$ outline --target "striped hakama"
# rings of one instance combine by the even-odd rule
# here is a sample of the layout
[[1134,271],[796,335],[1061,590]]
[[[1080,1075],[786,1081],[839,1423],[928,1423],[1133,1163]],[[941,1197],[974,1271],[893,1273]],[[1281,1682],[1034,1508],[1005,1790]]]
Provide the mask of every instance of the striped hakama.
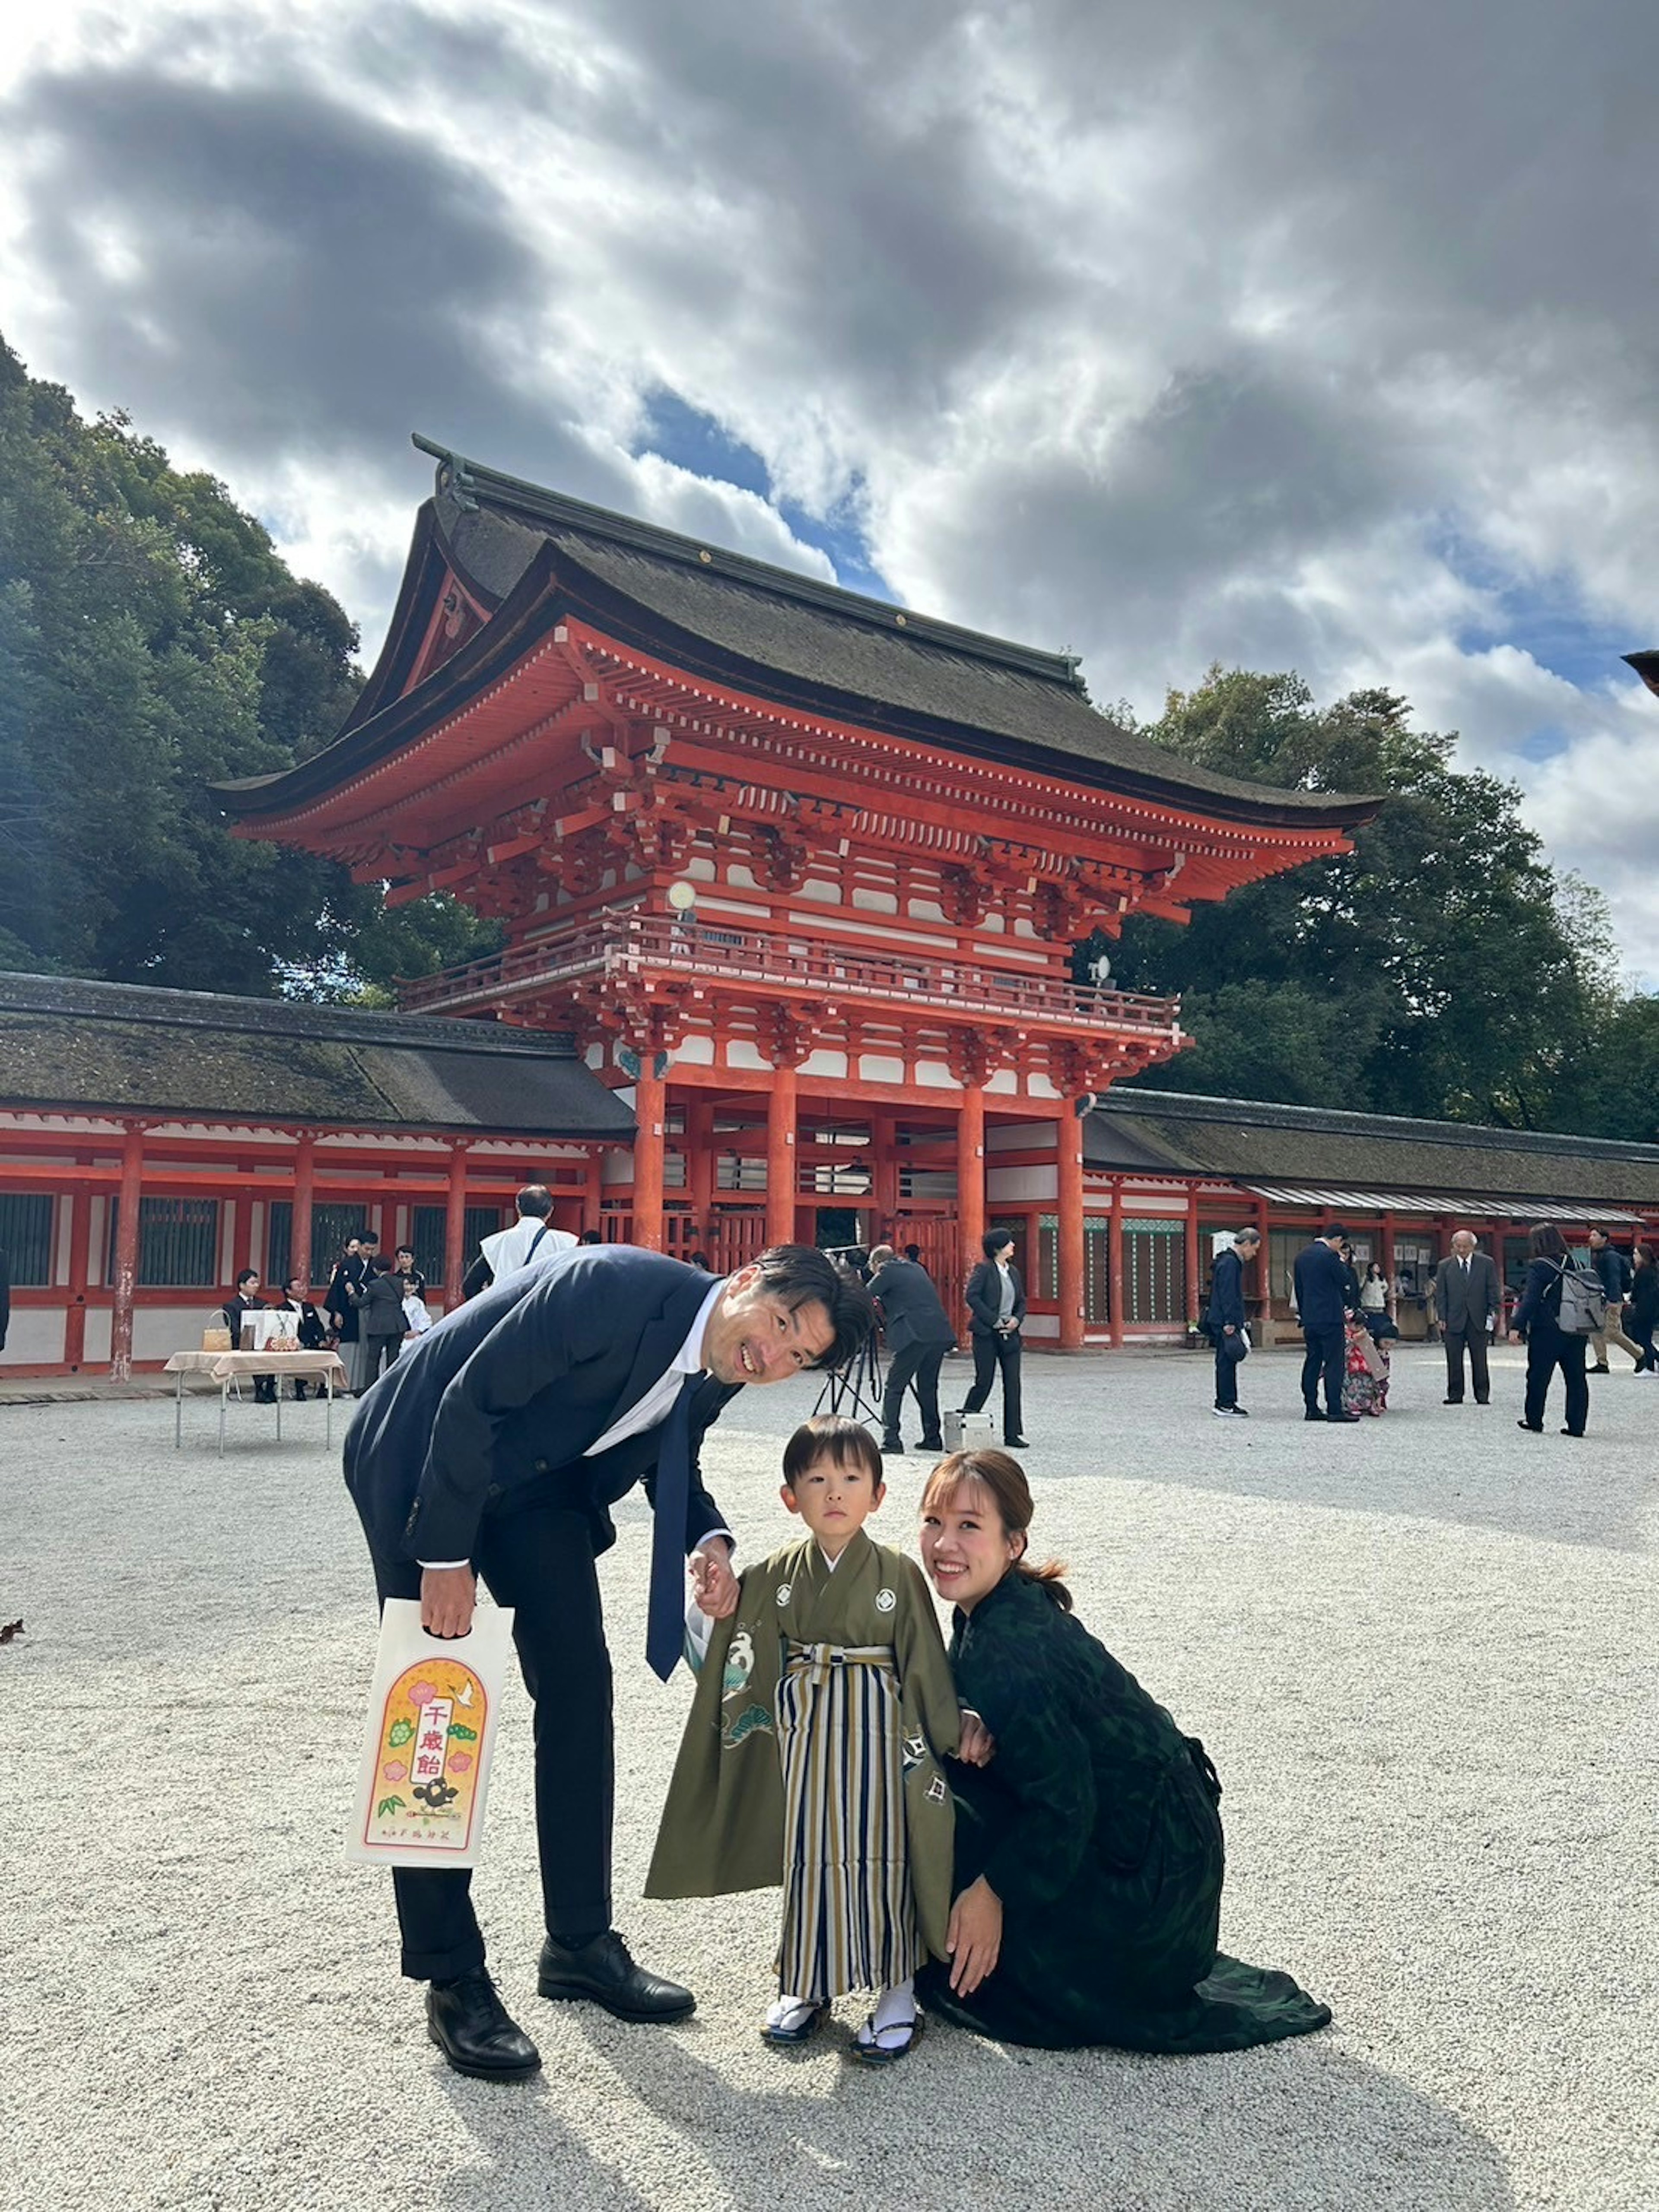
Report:
[[913,1975],[923,1957],[908,1873],[902,1778],[902,1732],[898,1678],[891,1646],[846,1647],[788,1643],[778,1694],[779,1743],[784,1790],[784,1892],[780,1989],[815,2002],[866,1989],[885,1990]]

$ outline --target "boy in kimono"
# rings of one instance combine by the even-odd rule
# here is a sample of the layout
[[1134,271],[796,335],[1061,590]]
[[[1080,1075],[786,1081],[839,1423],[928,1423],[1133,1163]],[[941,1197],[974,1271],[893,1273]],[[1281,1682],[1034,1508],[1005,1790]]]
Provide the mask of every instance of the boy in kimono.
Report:
[[822,1416],[799,1427],[784,1450],[782,1502],[810,1533],[742,1575],[737,1610],[713,1626],[646,1887],[653,1897],[705,1896],[783,1884],[779,1997],[767,2013],[762,2036],[778,2046],[804,2044],[823,2026],[832,1999],[860,1989],[878,1991],[877,2003],[851,2045],[852,2057],[871,2065],[891,2064],[907,2055],[922,2030],[912,1978],[926,1956],[945,1957],[953,1840],[951,1797],[938,1761],[958,1746],[958,1706],[930,1593],[916,1565],[902,1553],[872,1543],[862,1526],[884,1497],[881,1455],[869,1431],[851,1419]]

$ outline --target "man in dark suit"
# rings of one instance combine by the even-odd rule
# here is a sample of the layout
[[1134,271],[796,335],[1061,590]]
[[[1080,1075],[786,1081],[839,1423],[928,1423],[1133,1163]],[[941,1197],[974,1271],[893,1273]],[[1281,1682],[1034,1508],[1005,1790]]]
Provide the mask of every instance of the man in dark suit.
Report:
[[0,1352],[4,1350],[9,1322],[11,1301],[11,1285],[9,1254],[0,1248]]
[[[1301,1379],[1306,1419],[1342,1423],[1357,1422],[1360,1417],[1343,1411],[1342,1386],[1346,1357],[1346,1322],[1348,1316],[1348,1276],[1340,1253],[1347,1232],[1340,1224],[1326,1227],[1296,1259],[1293,1273],[1293,1297],[1307,1347]],[[1325,1409],[1322,1414],[1317,1400],[1321,1376],[1324,1380]]]
[[1244,1336],[1247,1319],[1243,1287],[1243,1266],[1255,1258],[1261,1243],[1258,1230],[1248,1225],[1234,1232],[1231,1248],[1223,1250],[1216,1260],[1206,1317],[1215,1354],[1215,1415],[1226,1418],[1248,1418],[1247,1411],[1237,1404],[1237,1378],[1242,1359],[1238,1351],[1228,1349],[1229,1339],[1236,1343]]
[[891,1246],[883,1244],[872,1249],[870,1291],[880,1309],[890,1359],[883,1411],[883,1453],[902,1454],[904,1449],[902,1435],[903,1400],[907,1389],[914,1385],[922,1419],[921,1449],[943,1450],[938,1384],[944,1358],[957,1345],[956,1334],[927,1271],[911,1261],[898,1258]]
[[1487,1339],[1500,1311],[1500,1290],[1495,1261],[1479,1249],[1473,1232],[1459,1230],[1451,1239],[1451,1253],[1437,1268],[1433,1287],[1434,1310],[1442,1332],[1447,1363],[1447,1405],[1463,1403],[1465,1395],[1464,1356],[1466,1348],[1475,1401],[1481,1406],[1490,1402]]
[[[603,1632],[594,1559],[615,1540],[610,1508],[641,1480],[656,1513],[647,1656],[665,1680],[681,1652],[687,1553],[704,1610],[721,1618],[737,1601],[729,1534],[698,1471],[702,1435],[735,1391],[851,1357],[872,1324],[867,1295],[814,1249],[778,1246],[728,1279],[714,1279],[662,1255],[614,1244],[574,1251],[552,1270],[518,1271],[459,1307],[410,1347],[367,1393],[345,1441],[346,1480],[368,1539],[380,1597],[419,1598],[425,1630],[448,1638],[470,1630],[480,1573],[498,1602],[515,1607],[514,1638],[536,1714],[536,1804],[546,1930],[538,1987],[549,1998],[589,1997],[626,2021],[675,2020],[695,2008],[691,1993],[637,1966],[611,1923],[610,1874],[613,1771],[610,1662]],[[540,2066],[536,2048],[506,2014],[491,1981],[464,1869],[394,1869],[404,1975],[428,1981],[428,2030],[456,2070],[485,2079],[518,2079]]]
[[964,1296],[969,1312],[975,1366],[975,1382],[962,1410],[966,1413],[978,1412],[985,1405],[1000,1368],[1001,1375],[1004,1443],[1010,1449],[1027,1446],[1022,1430],[1020,1326],[1026,1312],[1026,1298],[1019,1273],[1012,1262],[1014,1237],[1004,1228],[989,1231],[982,1239],[983,1258],[969,1276]]

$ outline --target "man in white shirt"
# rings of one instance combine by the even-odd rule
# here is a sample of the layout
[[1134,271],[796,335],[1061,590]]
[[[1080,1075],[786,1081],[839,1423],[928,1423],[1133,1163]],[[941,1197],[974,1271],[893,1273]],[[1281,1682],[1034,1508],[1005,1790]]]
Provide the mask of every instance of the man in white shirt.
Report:
[[[867,1334],[872,1311],[862,1287],[810,1248],[778,1246],[729,1279],[715,1279],[661,1255],[620,1245],[582,1248],[550,1269],[520,1269],[458,1309],[408,1348],[365,1398],[345,1441],[346,1480],[369,1541],[380,1597],[419,1598],[423,1626],[440,1638],[468,1632],[480,1573],[498,1602],[515,1607],[514,1640],[536,1712],[538,1832],[546,1930],[538,1985],[546,1997],[588,1997],[630,2021],[679,2019],[695,2008],[690,1992],[636,1966],[611,1923],[610,1867],[612,1781],[611,1679],[594,1560],[616,1538],[609,1509],[641,1480],[656,1512],[648,1656],[665,1674],[678,1652],[688,1553],[702,1610],[720,1618],[737,1601],[729,1535],[697,1466],[702,1437],[737,1389],[769,1383],[811,1366],[843,1364]],[[428,2031],[456,2069],[481,2078],[516,2079],[536,2070],[540,2058],[495,1994],[465,1870],[398,1868],[393,1874],[406,1977],[428,1981]]]
[[510,1227],[483,1238],[479,1255],[467,1272],[461,1284],[461,1297],[469,1298],[523,1267],[549,1266],[562,1253],[576,1248],[576,1236],[551,1226],[549,1220],[554,1200],[546,1186],[533,1183],[521,1188],[515,1195],[516,1220]]

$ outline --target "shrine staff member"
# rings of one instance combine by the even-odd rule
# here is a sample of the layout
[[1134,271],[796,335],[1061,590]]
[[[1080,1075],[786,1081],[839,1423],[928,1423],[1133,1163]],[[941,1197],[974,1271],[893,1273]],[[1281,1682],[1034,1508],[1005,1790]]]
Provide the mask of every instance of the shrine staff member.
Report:
[[[719,1619],[737,1602],[729,1536],[698,1470],[701,1438],[738,1389],[775,1382],[808,1367],[842,1365],[863,1343],[873,1319],[867,1293],[814,1249],[776,1246],[729,1278],[714,1279],[664,1255],[615,1244],[580,1249],[553,1269],[522,1269],[464,1304],[410,1346],[367,1394],[345,1440],[345,1479],[368,1536],[380,1598],[420,1599],[422,1625],[434,1637],[464,1636],[471,1626],[480,1573],[499,1603],[516,1608],[513,1632],[526,1686],[536,1705],[536,1808],[545,1928],[538,1987],[548,1998],[590,1998],[628,2021],[673,2021],[695,2008],[691,1992],[637,1966],[611,1924],[611,1862],[613,1775],[611,1665],[603,1629],[594,1559],[616,1540],[610,1508],[642,1480],[655,1511],[647,1659],[665,1680],[682,1650],[687,1553],[703,1611]],[[480,2078],[515,2079],[537,2070],[540,2057],[495,1995],[465,1869],[394,1869],[404,1976],[428,1981],[428,2032],[455,2069]]]

